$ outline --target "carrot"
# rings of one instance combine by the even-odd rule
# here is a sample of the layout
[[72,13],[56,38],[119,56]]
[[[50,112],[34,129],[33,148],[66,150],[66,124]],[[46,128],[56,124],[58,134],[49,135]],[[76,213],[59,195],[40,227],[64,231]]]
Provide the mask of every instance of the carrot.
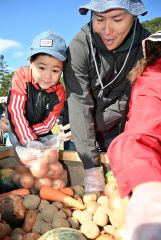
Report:
[[65,188],[62,188],[59,190],[66,194],[72,197],[74,196],[74,192],[72,188],[68,187],[63,187]]
[[17,219],[23,219],[25,218],[26,210],[26,209],[23,204],[23,199],[21,196],[17,195],[14,195],[10,194],[8,195],[11,200],[13,201],[13,205],[14,215],[15,215]]
[[10,194],[17,195],[21,195],[19,196],[25,195],[29,195],[30,193],[29,189],[23,188],[22,189],[18,189],[14,190],[4,193],[0,194],[0,197],[6,196]]
[[32,232],[32,228],[36,221],[37,216],[37,212],[35,210],[31,209],[30,208],[26,214],[24,222],[22,228],[26,233]]
[[84,208],[85,210],[85,206],[83,204],[72,197],[59,190],[57,190],[51,187],[43,186],[40,190],[40,195],[41,199],[52,201],[62,202],[62,203],[70,205],[72,207],[83,210]]

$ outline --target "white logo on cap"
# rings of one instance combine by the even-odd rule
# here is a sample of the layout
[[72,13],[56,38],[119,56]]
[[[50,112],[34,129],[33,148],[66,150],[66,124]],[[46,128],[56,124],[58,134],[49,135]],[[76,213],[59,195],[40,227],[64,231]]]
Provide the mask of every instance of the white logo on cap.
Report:
[[49,39],[41,39],[40,42],[40,47],[52,47],[53,45],[53,40]]

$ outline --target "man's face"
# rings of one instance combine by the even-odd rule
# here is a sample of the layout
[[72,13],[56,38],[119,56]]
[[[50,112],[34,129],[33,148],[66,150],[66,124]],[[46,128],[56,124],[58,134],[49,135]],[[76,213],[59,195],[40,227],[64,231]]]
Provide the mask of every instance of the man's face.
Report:
[[93,31],[98,33],[99,34],[107,49],[111,51],[114,50],[120,46],[126,37],[130,30],[133,24],[135,17],[128,13],[127,11],[119,9],[113,9],[115,10],[107,11],[102,13],[94,12],[93,15]]

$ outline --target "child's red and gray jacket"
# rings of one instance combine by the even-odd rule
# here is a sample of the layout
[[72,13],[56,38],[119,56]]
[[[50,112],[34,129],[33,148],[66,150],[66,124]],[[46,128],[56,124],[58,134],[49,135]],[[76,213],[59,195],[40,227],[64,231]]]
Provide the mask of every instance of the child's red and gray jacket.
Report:
[[7,111],[8,109],[8,119],[10,123],[11,128],[13,132],[16,136],[21,145],[32,140],[36,140],[40,136],[42,136],[50,132],[52,128],[55,124],[56,120],[59,116],[62,109],[64,105],[64,102],[66,97],[64,87],[59,83],[55,86],[53,86],[45,90],[40,88],[37,83],[35,85],[32,75],[31,69],[28,67],[22,67],[16,70],[11,83],[11,87],[9,93]]

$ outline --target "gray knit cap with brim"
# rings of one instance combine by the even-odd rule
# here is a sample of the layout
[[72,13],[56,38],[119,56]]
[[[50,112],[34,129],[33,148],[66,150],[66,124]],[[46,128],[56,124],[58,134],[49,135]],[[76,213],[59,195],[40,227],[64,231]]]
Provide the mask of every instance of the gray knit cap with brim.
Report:
[[136,16],[142,15],[142,16],[146,14],[147,12],[147,11],[143,4],[140,0],[91,0],[90,3],[87,4],[83,6],[80,6],[79,9],[80,14],[85,15],[86,15],[89,10],[97,12],[103,12],[114,9],[123,9],[129,12],[131,15]]
[[158,31],[152,34],[148,37],[142,41],[142,44],[144,56],[146,59],[146,55],[150,48],[149,47],[151,44],[151,42],[155,43],[157,42],[161,42],[161,31]]
[[150,35],[150,36],[143,40],[144,41],[149,41],[156,42],[161,41],[161,30],[159,31],[158,31]]

